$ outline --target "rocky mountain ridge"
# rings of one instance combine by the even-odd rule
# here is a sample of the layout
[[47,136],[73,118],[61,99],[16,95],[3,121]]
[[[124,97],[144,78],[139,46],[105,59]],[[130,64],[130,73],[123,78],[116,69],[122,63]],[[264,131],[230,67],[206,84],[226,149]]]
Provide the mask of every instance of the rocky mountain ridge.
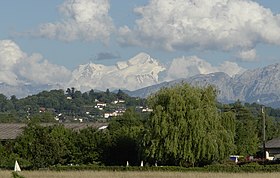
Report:
[[212,85],[216,87],[218,91],[218,100],[222,102],[227,103],[233,102],[239,100],[243,102],[247,102],[251,103],[256,102],[270,106],[275,107],[280,107],[280,64],[276,64],[270,65],[265,67],[246,71],[240,75],[236,75],[232,77],[222,72],[213,73],[209,74],[202,74],[193,76],[186,79],[181,79],[169,82],[165,82],[160,84],[144,88],[128,93],[132,96],[142,97],[146,97],[151,94],[154,93],[163,87],[168,87],[176,84],[181,82],[185,82],[195,86],[201,86]]

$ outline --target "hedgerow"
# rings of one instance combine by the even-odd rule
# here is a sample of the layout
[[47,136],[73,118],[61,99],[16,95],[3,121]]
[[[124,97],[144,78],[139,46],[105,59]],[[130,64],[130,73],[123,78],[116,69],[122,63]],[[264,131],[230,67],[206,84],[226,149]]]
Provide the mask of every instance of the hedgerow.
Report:
[[142,167],[134,166],[125,167],[127,166],[106,166],[86,165],[64,166],[54,166],[49,168],[49,170],[58,171],[81,171],[85,170],[100,171],[158,171],[179,172],[226,172],[233,173],[248,172],[252,173],[257,172],[280,172],[280,164],[270,165],[261,165],[253,163],[254,164],[236,165],[222,165],[224,164],[211,165],[203,167],[193,167],[185,168],[187,167],[166,166],[150,167],[146,166]]

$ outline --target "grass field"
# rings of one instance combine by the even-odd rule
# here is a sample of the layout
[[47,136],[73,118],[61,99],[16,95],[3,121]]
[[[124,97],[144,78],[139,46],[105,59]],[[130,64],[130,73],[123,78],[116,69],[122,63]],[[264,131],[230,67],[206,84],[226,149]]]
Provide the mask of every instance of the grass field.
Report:
[[[18,173],[26,178],[94,178],[149,178],[226,178],[280,178],[280,173],[206,173],[188,172],[184,173],[178,172],[114,172],[102,171],[98,172],[92,171],[66,171],[62,172],[48,171],[24,171],[22,172]],[[0,171],[0,178],[11,178],[12,176],[11,171]]]

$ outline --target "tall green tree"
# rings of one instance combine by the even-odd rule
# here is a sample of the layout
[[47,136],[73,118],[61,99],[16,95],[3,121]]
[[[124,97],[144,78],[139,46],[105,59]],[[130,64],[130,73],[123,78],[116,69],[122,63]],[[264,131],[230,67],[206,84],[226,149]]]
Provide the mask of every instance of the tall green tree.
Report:
[[279,121],[276,120],[275,117],[270,116],[268,115],[269,109],[270,108],[264,108],[263,113],[261,107],[258,110],[258,115],[256,115],[257,120],[257,124],[258,136],[260,139],[261,142],[263,139],[263,119],[265,119],[265,129],[266,141],[271,139],[276,138],[280,136],[280,125]]
[[223,126],[221,117],[216,106],[216,92],[214,88],[210,86],[203,88],[198,88],[192,87],[187,84],[183,84],[168,88],[162,89],[154,95],[149,98],[150,107],[154,110],[147,122],[143,140],[143,153],[147,160],[154,163],[156,161],[162,164],[175,165],[194,165],[205,164],[223,159],[229,155],[230,149],[233,145],[233,141],[232,134],[229,134],[230,131]]
[[255,119],[251,112],[238,101],[234,104],[233,109],[234,113],[235,111],[236,119],[236,133],[235,138],[236,152],[234,153],[239,154],[244,156],[253,155],[258,151],[258,149],[259,141],[257,129],[257,119]]
[[89,128],[82,129],[75,139],[75,143],[77,150],[75,157],[76,161],[76,163],[81,164],[94,164],[99,163],[103,159],[102,155],[103,155],[105,145],[108,140],[108,134],[105,132],[103,132],[94,128],[88,127]]
[[130,165],[140,165],[140,152],[139,154],[140,148],[140,144],[139,140],[142,140],[141,133],[143,129],[143,124],[139,114],[136,113],[133,109],[129,108],[123,115],[118,117],[114,118],[110,121],[108,129],[110,134],[111,144],[107,148],[106,153],[103,157],[107,158],[103,161],[108,165],[125,165],[128,160]]
[[[236,129],[236,116],[234,112],[230,111],[222,111],[221,114],[221,121],[222,125],[227,131],[229,137],[228,138],[230,139],[230,143],[234,143],[235,143]],[[235,153],[236,149],[236,145],[235,144],[231,144],[229,148],[228,149],[229,153],[231,154]]]

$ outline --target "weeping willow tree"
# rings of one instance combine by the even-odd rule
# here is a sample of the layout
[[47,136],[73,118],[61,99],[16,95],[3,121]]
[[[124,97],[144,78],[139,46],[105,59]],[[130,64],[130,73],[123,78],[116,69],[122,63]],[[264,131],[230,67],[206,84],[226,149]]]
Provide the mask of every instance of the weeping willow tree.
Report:
[[148,100],[153,112],[147,122],[143,139],[143,153],[148,162],[156,162],[167,165],[179,165],[181,166],[207,164],[212,162],[221,160],[228,156],[231,150],[234,146],[234,130],[231,125],[234,125],[234,119],[233,115],[229,114],[223,117],[221,113],[216,106],[216,92],[214,88],[210,86],[202,88],[198,88],[192,87],[187,84],[182,84],[169,88],[165,88],[153,95]]

